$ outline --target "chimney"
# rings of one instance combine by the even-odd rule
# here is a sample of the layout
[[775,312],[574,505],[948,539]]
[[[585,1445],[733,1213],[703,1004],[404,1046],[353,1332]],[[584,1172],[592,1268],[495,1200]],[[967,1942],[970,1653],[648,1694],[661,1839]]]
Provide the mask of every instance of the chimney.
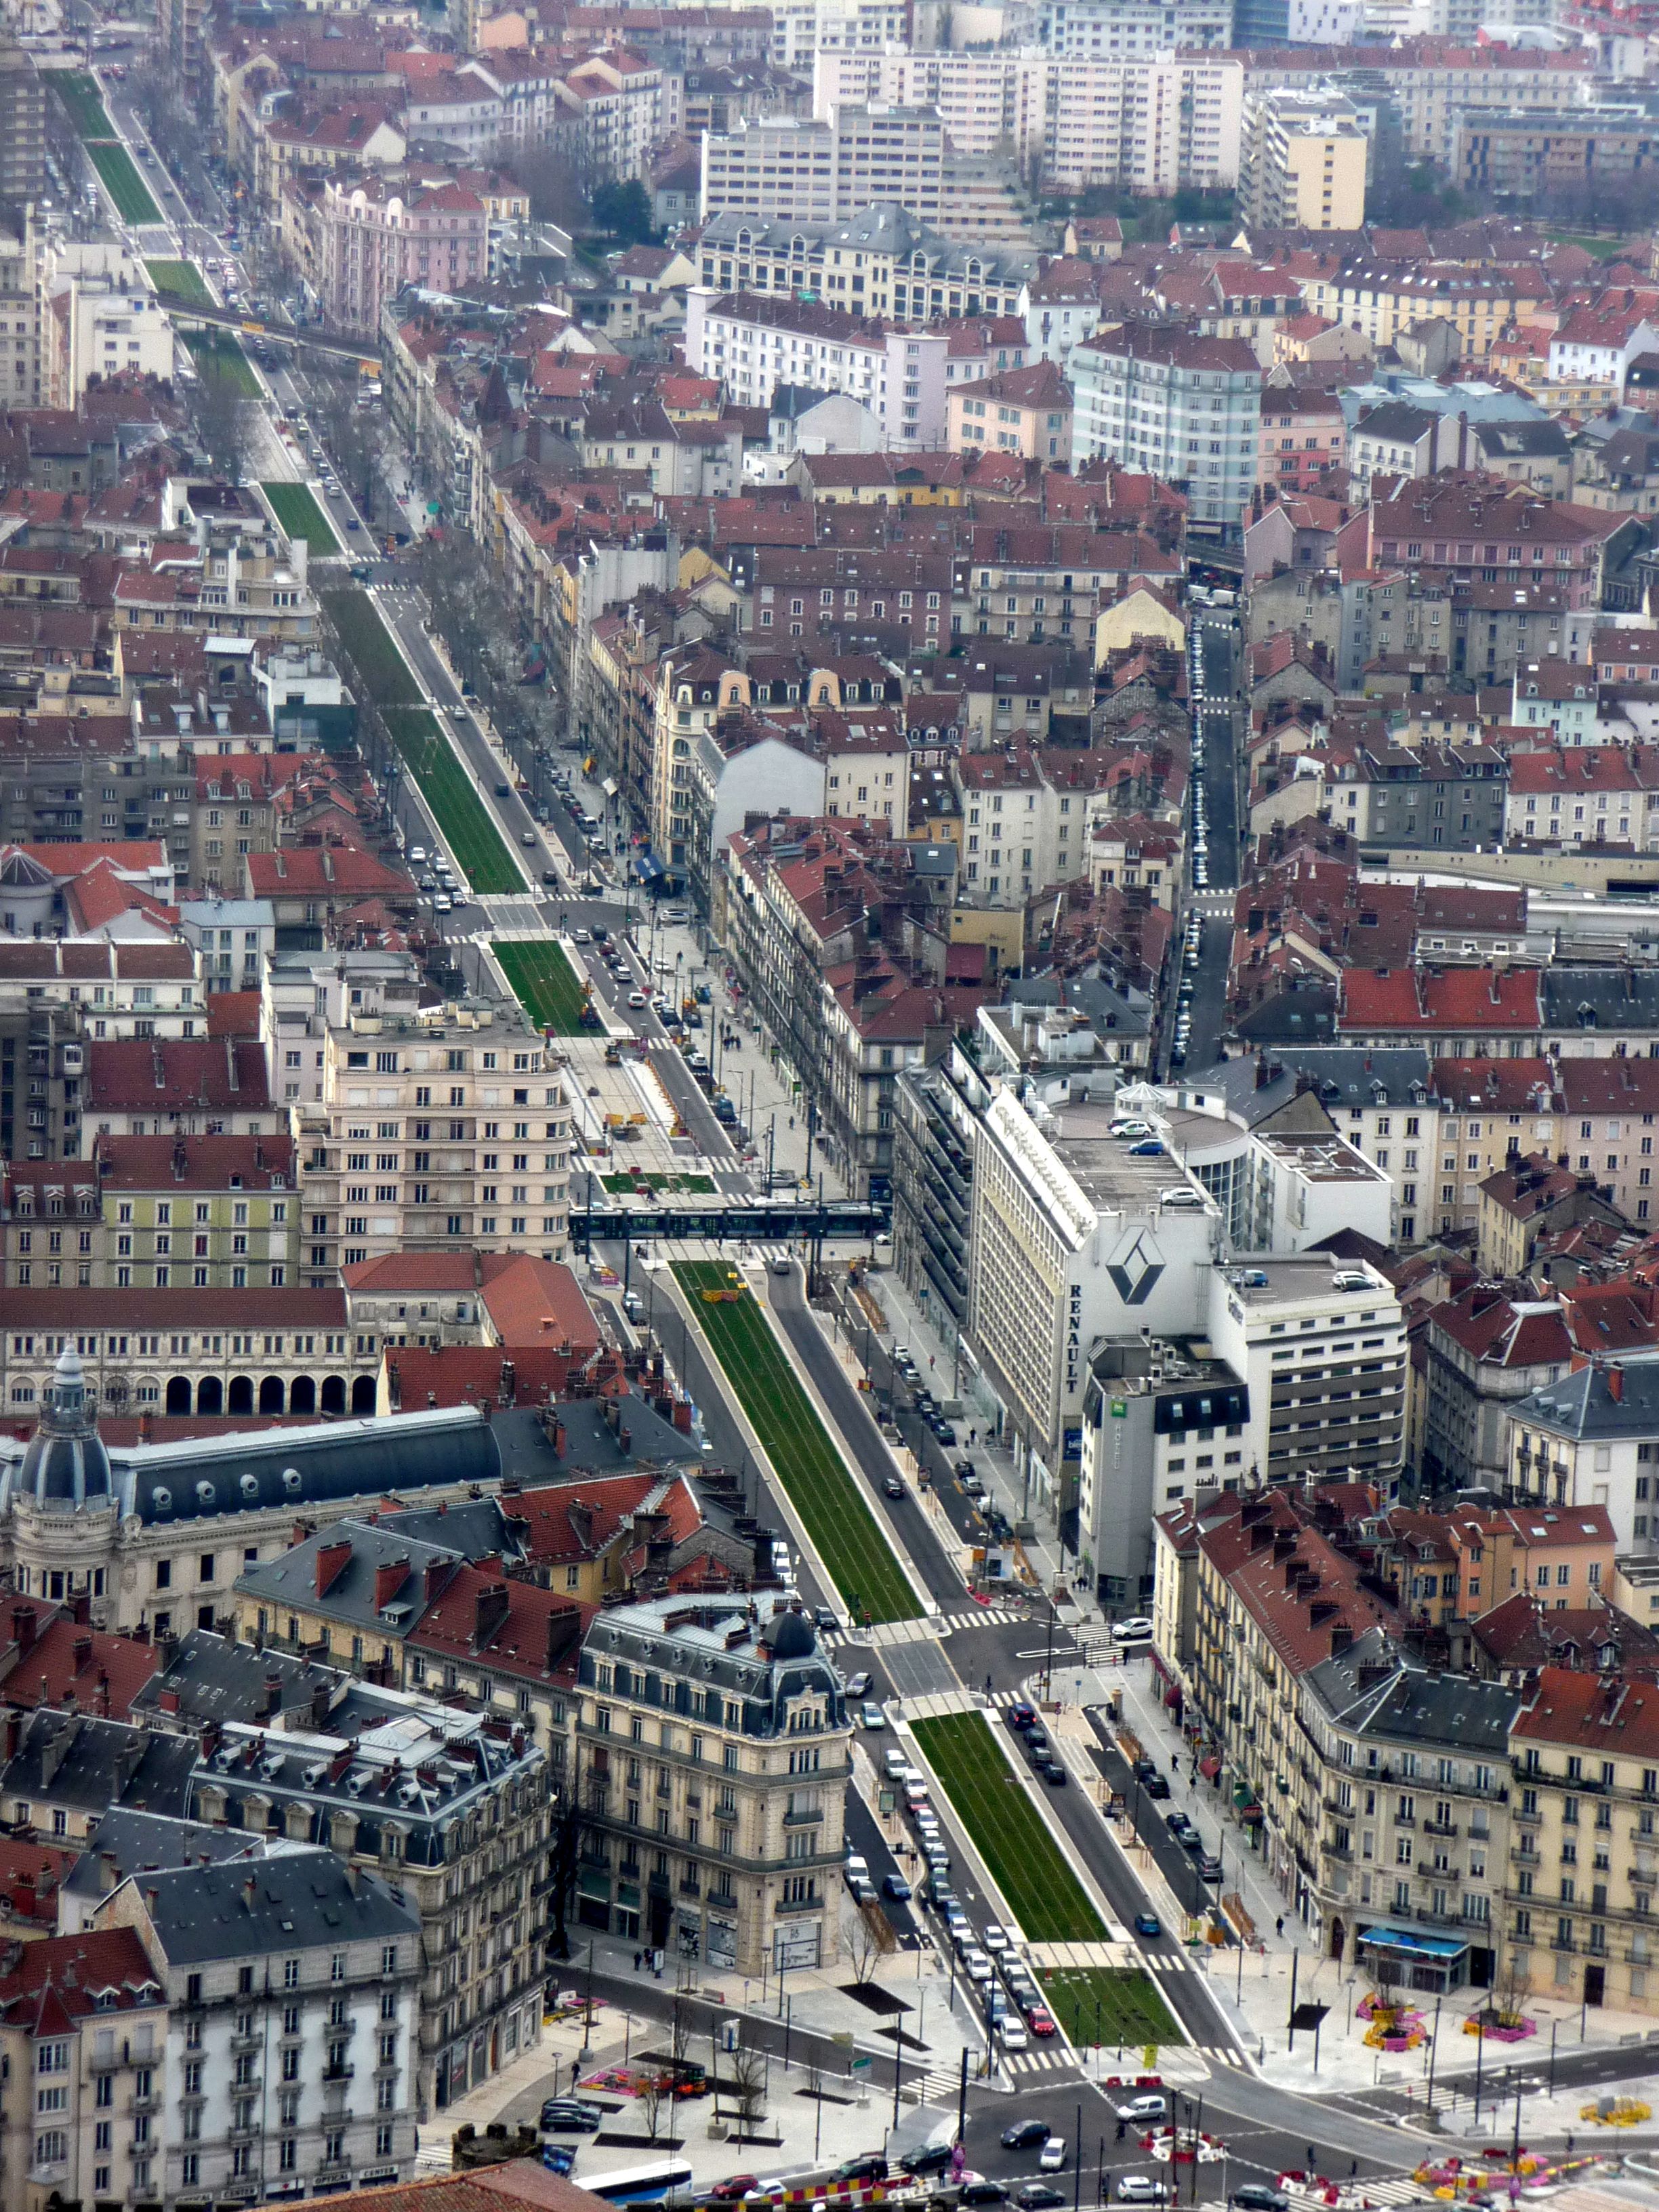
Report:
[[18,1647],[20,1656],[30,1650],[35,1638],[37,1619],[35,1609],[32,1605],[18,1604],[12,1607],[12,1637]]
[[408,1578],[410,1571],[410,1559],[406,1556],[378,1564],[374,1571],[374,1607],[378,1613],[392,1601]]
[[74,1672],[78,1674],[90,1663],[93,1653],[93,1638],[89,1635],[77,1636],[73,1642]]
[[1624,1390],[1622,1364],[1613,1364],[1608,1366],[1606,1371],[1609,1395],[1614,1403],[1622,1403]]
[[268,1674],[264,1679],[261,1717],[268,1719],[275,1717],[280,1712],[282,1692],[282,1677],[276,1674]]
[[316,1595],[320,1598],[327,1595],[351,1560],[354,1548],[348,1539],[324,1543],[319,1547],[315,1560]]
[[477,1592],[473,1641],[475,1648],[481,1650],[488,1645],[507,1619],[510,1604],[509,1594],[505,1581],[492,1581]]

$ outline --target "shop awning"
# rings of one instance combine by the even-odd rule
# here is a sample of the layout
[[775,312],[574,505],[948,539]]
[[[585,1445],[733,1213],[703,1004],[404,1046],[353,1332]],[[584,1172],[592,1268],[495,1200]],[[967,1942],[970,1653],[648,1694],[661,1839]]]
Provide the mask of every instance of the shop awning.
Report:
[[1364,1931],[1358,1939],[1361,1943],[1381,1948],[1387,1948],[1438,1960],[1451,1960],[1462,1955],[1470,1948],[1467,1942],[1423,1936],[1413,1931],[1384,1927]]
[[1221,1759],[1215,1756],[1206,1756],[1200,1760],[1200,1771],[1206,1779],[1214,1781],[1219,1774],[1221,1767]]
[[1182,1703],[1182,1694],[1179,1686],[1170,1682],[1164,1689],[1163,1700],[1167,1709],[1178,1709]]
[[607,775],[603,781],[601,788],[607,796],[614,797],[617,794],[619,787],[616,778]]
[[647,850],[635,857],[632,862],[633,872],[638,879],[643,882],[653,882],[665,876],[667,872],[662,863]]

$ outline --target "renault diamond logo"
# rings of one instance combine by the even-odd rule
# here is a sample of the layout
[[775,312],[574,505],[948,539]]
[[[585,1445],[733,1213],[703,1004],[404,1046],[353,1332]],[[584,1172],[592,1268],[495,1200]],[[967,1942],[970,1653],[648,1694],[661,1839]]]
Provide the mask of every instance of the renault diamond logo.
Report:
[[1146,1231],[1138,1231],[1121,1243],[1107,1262],[1106,1271],[1122,1303],[1133,1308],[1146,1303],[1165,1268],[1154,1244]]

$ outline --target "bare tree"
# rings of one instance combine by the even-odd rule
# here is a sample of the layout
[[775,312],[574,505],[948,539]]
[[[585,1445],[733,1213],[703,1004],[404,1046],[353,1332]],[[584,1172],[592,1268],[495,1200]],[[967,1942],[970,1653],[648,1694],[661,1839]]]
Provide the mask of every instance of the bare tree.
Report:
[[567,155],[550,143],[525,149],[513,155],[505,164],[511,176],[528,192],[532,216],[574,232],[586,227],[589,210],[574,167]]
[[754,2047],[741,2045],[731,2056],[730,2080],[742,2131],[748,2132],[763,2118],[766,2072],[765,2054]]
[[210,467],[216,474],[233,479],[240,475],[252,447],[255,404],[237,389],[231,375],[222,368],[211,351],[206,351],[198,360],[198,379],[191,407],[197,436]]
[[872,1980],[882,1960],[896,1950],[896,1940],[890,1924],[878,1905],[860,1905],[849,1928],[848,1954],[855,1982],[861,1986]]
[[662,2076],[653,2073],[642,2075],[636,2101],[647,2124],[648,2138],[653,2144],[656,2141],[658,2123],[665,2092]]

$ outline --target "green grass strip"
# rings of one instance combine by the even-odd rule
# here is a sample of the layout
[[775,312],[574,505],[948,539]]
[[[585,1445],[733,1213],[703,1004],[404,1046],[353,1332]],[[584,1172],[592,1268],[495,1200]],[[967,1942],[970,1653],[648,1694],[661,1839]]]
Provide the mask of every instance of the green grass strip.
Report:
[[920,1744],[1028,1940],[1036,1942],[1099,1942],[1109,1940],[1109,1932],[1046,1826],[1021,1778],[990,1737],[986,1719],[975,1711],[915,1722]]
[[921,1608],[856,1480],[796,1376],[753,1293],[745,1287],[735,1303],[705,1303],[703,1292],[734,1287],[729,1267],[716,1261],[675,1263],[673,1271],[701,1328],[850,1614],[873,1622],[917,1618]]
[[490,817],[479,792],[430,709],[424,706],[416,678],[367,592],[355,586],[321,592],[321,603],[367,690],[380,705],[394,742],[430,807],[459,867],[475,892],[488,895],[519,892],[526,888],[524,875]]
[[162,220],[161,212],[125,148],[119,143],[95,143],[87,144],[88,156],[97,171],[123,220],[139,225],[159,224]]
[[1054,1969],[1038,1974],[1047,2003],[1068,2039],[1078,2047],[1109,2045],[1153,2046],[1178,2043],[1182,2040],[1151,1977],[1142,1968]]
[[217,337],[198,331],[183,333],[183,341],[199,375],[204,381],[221,380],[228,384],[238,397],[257,400],[262,395],[259,382],[239,343],[233,338]]
[[690,1195],[713,1195],[716,1187],[712,1178],[696,1176],[681,1176],[646,1173],[642,1174],[617,1174],[600,1177],[601,1185],[610,1194],[629,1194],[643,1184],[654,1193],[662,1192]]
[[339,638],[355,662],[364,684],[381,706],[419,706],[422,696],[417,682],[366,591],[341,587],[319,593],[324,608]]
[[298,482],[280,481],[263,483],[261,487],[281,526],[290,539],[305,539],[313,556],[325,557],[340,553],[343,549],[328,517],[307,486]]
[[588,999],[562,945],[549,940],[496,940],[492,949],[515,994],[536,1024],[561,1036],[583,1033],[580,1015]]
[[106,110],[96,80],[84,72],[52,72],[48,78],[77,135],[85,142],[116,140],[118,135]]
[[491,895],[523,891],[526,883],[513,855],[500,836],[477,788],[431,710],[422,706],[381,708],[393,741],[430,807],[454,860],[475,894]]
[[146,259],[144,266],[159,292],[168,294],[197,306],[212,307],[216,303],[198,265],[191,261],[171,258]]

